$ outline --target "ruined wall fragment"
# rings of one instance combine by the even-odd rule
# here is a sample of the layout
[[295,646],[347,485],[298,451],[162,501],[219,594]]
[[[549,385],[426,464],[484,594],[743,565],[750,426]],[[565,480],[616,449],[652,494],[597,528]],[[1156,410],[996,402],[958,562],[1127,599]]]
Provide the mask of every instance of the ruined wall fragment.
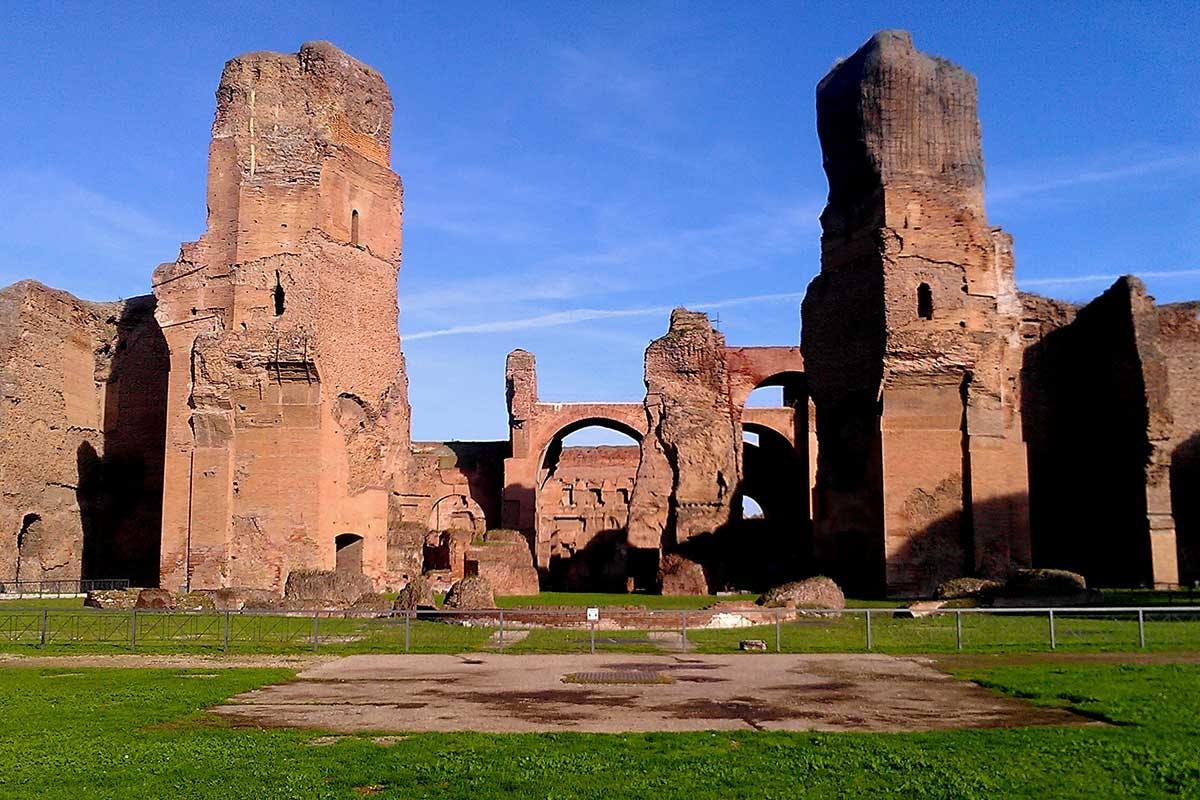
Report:
[[1166,362],[1168,377],[1168,404],[1172,418],[1172,435],[1167,446],[1170,452],[1170,481],[1171,503],[1178,545],[1180,582],[1189,586],[1200,580],[1200,302],[1194,301],[1158,306],[1158,348]]
[[91,303],[28,280],[0,290],[0,538],[0,582],[92,578],[125,578],[137,585],[156,584],[162,484],[162,443],[165,426],[166,348],[154,317],[152,296],[111,303]]
[[630,502],[640,457],[639,446],[563,446],[538,491],[538,540],[549,534],[548,586],[562,589],[624,591],[627,587],[628,570],[627,529]]
[[740,474],[741,436],[731,412],[723,335],[713,329],[706,315],[680,308],[672,312],[669,331],[649,345],[645,354],[646,410],[650,440],[644,444],[630,511],[630,541],[632,546],[672,548],[699,534],[713,532],[728,521],[730,505]]
[[1030,342],[1024,356],[1024,418],[1028,443],[1035,560],[1040,565],[1066,568],[1083,573],[1092,584],[1109,586],[1151,584],[1166,586],[1178,583],[1177,548],[1170,496],[1170,463],[1174,425],[1168,387],[1168,363],[1159,347],[1159,314],[1140,280],[1126,276],[1076,313],[1071,321]]
[[[589,505],[585,512],[573,502],[563,505],[564,490],[575,491],[576,483],[563,486],[564,476],[572,470],[571,462],[578,459],[578,448],[563,447],[564,439],[577,430],[597,426],[623,433],[641,445],[646,442],[646,415],[642,403],[561,403],[542,401],[538,394],[535,357],[525,350],[514,350],[506,361],[506,394],[510,423],[510,456],[504,460],[503,526],[519,531],[528,538],[542,581],[558,585],[567,580],[567,572],[573,570],[577,584],[585,582],[583,561],[588,561],[587,574],[613,576],[628,569],[644,575],[653,572],[654,564],[626,567],[626,513],[616,507],[628,505],[629,499],[620,498],[620,490],[629,491],[618,471],[613,473],[604,465],[607,449],[585,449],[597,460],[587,468],[591,478],[581,475],[580,492],[600,491],[600,503],[593,503],[580,494],[579,503]],[[576,562],[575,555],[587,550],[589,556]],[[563,455],[576,451],[564,465]],[[652,547],[657,555],[657,539]]]

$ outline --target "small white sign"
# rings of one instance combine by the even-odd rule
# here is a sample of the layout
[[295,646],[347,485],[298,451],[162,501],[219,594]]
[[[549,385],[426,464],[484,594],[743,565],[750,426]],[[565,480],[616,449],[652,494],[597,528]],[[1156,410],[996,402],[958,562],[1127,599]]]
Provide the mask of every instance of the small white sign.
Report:
[[586,611],[586,615],[587,621],[591,622],[595,622],[599,620],[599,607],[588,607]]

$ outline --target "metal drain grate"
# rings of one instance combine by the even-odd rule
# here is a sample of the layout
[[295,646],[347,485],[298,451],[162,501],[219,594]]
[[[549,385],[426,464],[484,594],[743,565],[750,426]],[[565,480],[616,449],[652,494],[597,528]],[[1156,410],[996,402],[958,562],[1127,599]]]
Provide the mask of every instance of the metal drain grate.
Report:
[[673,679],[667,674],[646,670],[615,670],[611,671],[577,672],[564,676],[563,681],[567,683],[590,684],[665,684],[672,683]]

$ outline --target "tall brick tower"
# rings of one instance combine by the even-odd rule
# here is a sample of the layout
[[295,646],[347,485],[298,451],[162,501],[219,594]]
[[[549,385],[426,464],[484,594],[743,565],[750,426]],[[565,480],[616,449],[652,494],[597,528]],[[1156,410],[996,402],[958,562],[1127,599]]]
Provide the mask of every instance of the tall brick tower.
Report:
[[389,499],[393,482],[403,476],[409,454],[409,412],[405,371],[397,330],[397,279],[401,247],[402,186],[389,164],[392,100],[382,76],[328,43],[305,43],[297,54],[253,53],[228,61],[219,84],[209,159],[207,231],[198,242],[183,245],[178,261],[158,267],[154,276],[157,311],[170,351],[161,577],[164,588],[244,586],[280,589],[293,569],[339,568],[379,578],[385,570]]
[[822,215],[822,266],[803,302],[803,351],[817,416],[819,455],[814,539],[818,557],[840,576],[871,576],[853,588],[899,595],[923,593],[956,574],[998,575],[1029,563],[1027,464],[1019,420],[1020,304],[1014,281],[1011,237],[987,223],[983,201],[984,177],[974,77],[954,64],[916,51],[907,32],[883,31],[830,71],[817,87],[818,130],[829,184],[828,203]]

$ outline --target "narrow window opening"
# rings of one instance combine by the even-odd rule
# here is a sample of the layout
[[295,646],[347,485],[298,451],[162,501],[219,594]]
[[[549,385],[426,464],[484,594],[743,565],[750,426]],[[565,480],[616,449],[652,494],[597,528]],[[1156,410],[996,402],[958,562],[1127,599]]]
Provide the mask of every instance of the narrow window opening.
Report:
[[352,210],[351,225],[351,244],[355,246],[359,246],[359,224],[360,216],[358,210]]
[[340,574],[361,574],[363,570],[363,537],[353,533],[343,533],[335,537],[335,571]]
[[273,290],[274,312],[274,316],[280,316],[284,313],[285,301],[285,292],[281,284],[280,274],[278,270],[276,272],[276,284]]
[[933,317],[933,300],[931,287],[926,283],[921,283],[918,288],[917,293],[917,309],[919,318],[930,321]]
[[18,534],[17,541],[18,552],[25,546],[27,537],[31,528],[37,523],[41,521],[40,514],[32,513],[24,515],[21,528]]

